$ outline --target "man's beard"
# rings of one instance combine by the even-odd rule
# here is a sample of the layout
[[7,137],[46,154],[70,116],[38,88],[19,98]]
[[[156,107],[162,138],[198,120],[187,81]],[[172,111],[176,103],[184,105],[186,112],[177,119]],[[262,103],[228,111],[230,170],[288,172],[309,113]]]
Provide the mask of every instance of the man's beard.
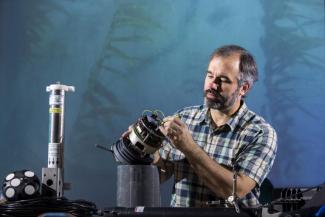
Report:
[[[204,92],[205,102],[206,106],[209,108],[218,110],[222,111],[226,111],[230,109],[234,104],[236,101],[238,97],[239,88],[233,92],[230,96],[222,96],[219,92],[215,91],[217,90],[209,89]],[[207,97],[207,95],[208,93],[213,94],[214,98],[215,99],[211,99]]]

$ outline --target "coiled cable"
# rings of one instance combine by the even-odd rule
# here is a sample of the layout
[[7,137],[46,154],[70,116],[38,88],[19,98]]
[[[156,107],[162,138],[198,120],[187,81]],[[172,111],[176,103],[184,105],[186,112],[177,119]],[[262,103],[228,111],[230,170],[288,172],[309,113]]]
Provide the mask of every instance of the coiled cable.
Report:
[[20,200],[12,202],[7,202],[0,204],[0,216],[11,217],[34,217],[46,213],[52,212],[56,212],[67,213],[77,217],[84,217],[96,215],[103,215],[101,211],[102,210],[98,210],[95,204],[91,202],[84,200],[69,200],[63,197],[59,198],[47,197],[39,197],[39,198],[24,200]]

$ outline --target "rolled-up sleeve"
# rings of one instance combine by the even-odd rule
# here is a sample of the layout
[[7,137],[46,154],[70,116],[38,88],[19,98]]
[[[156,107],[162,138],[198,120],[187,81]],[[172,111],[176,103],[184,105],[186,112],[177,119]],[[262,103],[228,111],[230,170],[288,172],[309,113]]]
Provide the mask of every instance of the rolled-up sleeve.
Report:
[[264,124],[258,131],[255,136],[251,135],[253,139],[251,143],[246,146],[243,151],[241,151],[237,158],[237,162],[238,172],[244,174],[252,179],[260,186],[263,181],[271,169],[276,155],[277,145],[277,136],[275,131],[269,124]]

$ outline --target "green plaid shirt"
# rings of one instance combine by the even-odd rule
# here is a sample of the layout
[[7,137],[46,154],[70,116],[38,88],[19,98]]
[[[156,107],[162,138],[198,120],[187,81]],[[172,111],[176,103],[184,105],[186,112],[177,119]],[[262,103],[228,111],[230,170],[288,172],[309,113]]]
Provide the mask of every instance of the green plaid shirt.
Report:
[[[234,158],[237,163],[237,171],[253,179],[257,184],[255,188],[243,198],[239,199],[244,206],[254,206],[259,204],[258,199],[260,192],[259,188],[272,167],[275,158],[277,146],[277,138],[275,130],[262,118],[248,109],[245,103],[242,103],[241,107],[235,115],[224,125],[215,129],[212,126],[212,121],[210,117],[208,108],[204,105],[188,107],[183,109],[178,112],[182,120],[188,127],[196,144],[200,146],[210,157],[220,164],[230,168],[232,167],[232,159]],[[220,199],[210,190],[205,186],[200,178],[195,173],[186,159],[183,153],[172,147],[170,143],[165,141],[162,148],[159,150],[162,158],[166,160],[167,172],[172,172],[174,176],[174,185],[172,193],[171,206],[176,207],[199,207],[206,206],[206,202],[217,201]]]

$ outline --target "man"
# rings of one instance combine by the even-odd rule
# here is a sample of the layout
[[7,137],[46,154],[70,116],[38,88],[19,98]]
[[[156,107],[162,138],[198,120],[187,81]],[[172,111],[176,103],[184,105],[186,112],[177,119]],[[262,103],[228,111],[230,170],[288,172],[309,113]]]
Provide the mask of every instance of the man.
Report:
[[277,147],[276,142],[277,138],[275,130],[259,116],[248,109],[244,101],[244,97],[252,87],[258,76],[255,60],[245,49],[235,45],[228,45],[218,49],[212,54],[208,67],[204,84],[204,105],[188,107],[181,110],[175,116],[165,117],[162,131],[169,139],[155,155],[155,164],[160,168],[162,180],[174,175],[174,184],[172,193],[171,206],[180,207],[204,207],[211,202],[216,202],[220,200],[226,200],[233,195],[233,181],[234,173],[232,168],[235,168],[237,174],[235,195],[239,198],[238,202],[243,206],[251,207],[258,205],[259,189],[262,182],[269,172],[273,164]]

